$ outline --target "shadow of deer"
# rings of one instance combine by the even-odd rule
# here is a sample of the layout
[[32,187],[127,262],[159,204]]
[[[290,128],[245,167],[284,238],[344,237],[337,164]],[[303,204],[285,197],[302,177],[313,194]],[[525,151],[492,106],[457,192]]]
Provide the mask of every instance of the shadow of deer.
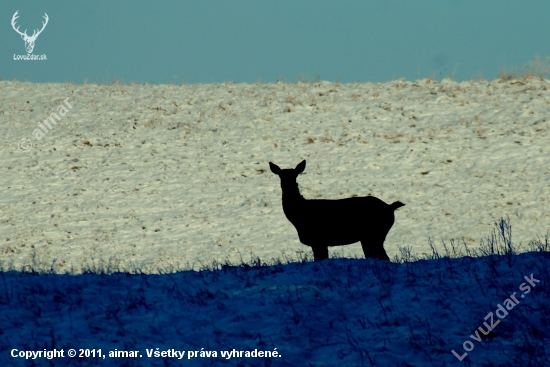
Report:
[[366,258],[374,258],[382,260],[390,260],[383,246],[387,234],[394,223],[394,211],[406,204],[397,201],[389,205],[377,198],[372,196],[347,198],[336,200],[307,200],[300,193],[296,180],[298,175],[304,171],[306,166],[305,159],[293,169],[282,169],[269,161],[271,171],[280,177],[282,192],[282,202],[283,210],[287,218],[296,228],[300,242],[312,248],[315,261],[321,261],[328,258],[328,247],[352,244],[360,241]]

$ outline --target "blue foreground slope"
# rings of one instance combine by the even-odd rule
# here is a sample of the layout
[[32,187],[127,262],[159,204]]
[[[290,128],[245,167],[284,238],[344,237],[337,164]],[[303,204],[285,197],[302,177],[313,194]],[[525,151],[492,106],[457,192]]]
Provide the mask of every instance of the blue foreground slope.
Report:
[[[330,259],[320,263],[306,262],[260,266],[222,266],[219,270],[190,271],[161,275],[127,274],[123,273],[67,275],[8,272],[0,273],[0,360],[2,366],[53,365],[147,366],[152,365],[179,366],[227,365],[236,366],[328,365],[333,366],[443,366],[457,363],[460,357],[469,366],[509,365],[538,366],[548,360],[550,297],[550,256],[547,251],[518,254],[490,254],[485,256],[452,258],[433,255],[431,259],[395,263],[366,259]],[[26,362],[23,351],[61,350],[65,351],[63,360],[42,358]],[[70,358],[67,354],[70,348],[95,350],[96,357]],[[482,331],[487,332],[492,322],[494,329],[486,335]],[[104,358],[97,357],[99,348]],[[261,351],[270,357],[258,356]]]

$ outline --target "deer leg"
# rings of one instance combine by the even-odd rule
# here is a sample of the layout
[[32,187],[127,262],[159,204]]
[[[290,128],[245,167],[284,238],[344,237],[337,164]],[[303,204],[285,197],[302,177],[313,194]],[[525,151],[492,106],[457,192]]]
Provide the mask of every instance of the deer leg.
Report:
[[361,244],[366,258],[373,258],[381,260],[390,260],[383,246],[384,240],[385,240],[385,236],[382,237],[377,237],[366,240],[367,239],[361,240]]
[[321,246],[313,246],[311,247],[313,251],[314,257],[314,261],[320,261],[324,260],[328,258],[328,248],[329,247],[320,245]]

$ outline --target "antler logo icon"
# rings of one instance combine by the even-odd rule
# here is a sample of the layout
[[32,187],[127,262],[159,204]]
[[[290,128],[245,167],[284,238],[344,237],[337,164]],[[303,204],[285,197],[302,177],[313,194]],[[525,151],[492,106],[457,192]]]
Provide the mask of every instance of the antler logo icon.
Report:
[[47,25],[49,18],[47,14],[44,15],[45,22],[42,22],[42,28],[40,31],[34,30],[32,36],[28,36],[26,33],[26,28],[24,32],[19,31],[19,25],[16,29],[16,20],[19,16],[18,15],[18,11],[16,11],[12,18],[11,24],[14,30],[19,34],[20,34],[25,43],[25,47],[28,54],[31,54],[34,48],[35,42],[37,38]]

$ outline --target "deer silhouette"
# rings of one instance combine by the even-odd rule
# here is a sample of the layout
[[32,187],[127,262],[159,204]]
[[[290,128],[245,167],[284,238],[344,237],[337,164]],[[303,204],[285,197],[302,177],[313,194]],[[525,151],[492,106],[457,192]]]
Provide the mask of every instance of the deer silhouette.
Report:
[[394,211],[406,204],[397,201],[389,205],[383,201],[373,196],[355,197],[336,200],[307,200],[300,193],[296,179],[298,175],[304,171],[306,166],[306,161],[304,160],[293,169],[282,169],[273,163],[269,162],[271,171],[280,177],[282,192],[282,203],[284,214],[297,230],[300,242],[312,248],[315,261],[321,261],[328,258],[328,247],[352,244],[360,241],[366,258],[376,258],[380,260],[390,260],[383,246],[387,234],[394,223]]

